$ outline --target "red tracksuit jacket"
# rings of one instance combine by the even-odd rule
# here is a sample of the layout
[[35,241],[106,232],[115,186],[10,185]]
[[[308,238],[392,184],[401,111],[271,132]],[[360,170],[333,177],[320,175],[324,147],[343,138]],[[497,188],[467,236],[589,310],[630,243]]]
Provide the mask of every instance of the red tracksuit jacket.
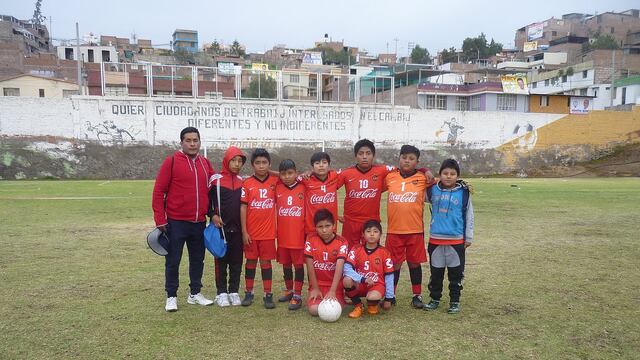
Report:
[[181,151],[176,151],[173,155],[166,158],[162,164],[156,178],[152,198],[152,205],[156,226],[167,224],[167,219],[197,222],[204,222],[209,206],[208,192],[210,187],[209,179],[215,173],[208,159],[200,155],[192,159]]

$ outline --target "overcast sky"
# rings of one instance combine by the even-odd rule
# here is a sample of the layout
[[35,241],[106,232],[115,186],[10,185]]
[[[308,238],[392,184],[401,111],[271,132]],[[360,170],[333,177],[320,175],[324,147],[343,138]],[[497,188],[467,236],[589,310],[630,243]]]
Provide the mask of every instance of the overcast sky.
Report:
[[[438,50],[452,46],[460,49],[463,38],[484,32],[488,39],[492,38],[508,47],[513,47],[515,30],[531,23],[573,12],[598,13],[640,8],[638,0],[609,0],[463,1],[377,0],[267,1],[255,0],[233,1],[200,1],[184,0],[164,1],[108,0],[104,1],[76,0],[43,0],[42,11],[48,25],[51,17],[53,37],[65,39],[75,38],[75,22],[79,22],[81,36],[92,32],[97,35],[111,35],[130,38],[134,32],[139,39],[151,39],[154,44],[168,44],[175,28],[198,30],[199,45],[216,39],[230,44],[235,38],[246,46],[249,52],[263,52],[278,44],[299,48],[310,48],[327,33],[334,40],[344,40],[345,45],[356,46],[375,54],[395,50],[397,38],[397,51],[400,56],[406,55],[409,41],[425,47],[433,54]],[[22,19],[32,18],[36,0],[7,1],[0,8],[0,13]]]

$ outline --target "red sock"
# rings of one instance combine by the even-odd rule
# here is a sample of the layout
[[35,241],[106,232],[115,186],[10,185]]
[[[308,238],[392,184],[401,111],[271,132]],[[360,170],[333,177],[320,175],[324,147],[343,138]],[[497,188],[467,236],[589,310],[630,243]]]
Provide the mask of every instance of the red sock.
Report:
[[302,286],[303,288],[304,274],[304,270],[303,266],[296,266],[295,269],[294,291],[294,295],[296,295],[301,296]]
[[421,295],[422,291],[422,289],[421,284],[414,284],[416,285],[412,285],[412,289],[413,295]]
[[245,266],[245,275],[246,291],[249,292],[253,292],[254,282],[256,270],[256,263],[251,262],[247,262]]

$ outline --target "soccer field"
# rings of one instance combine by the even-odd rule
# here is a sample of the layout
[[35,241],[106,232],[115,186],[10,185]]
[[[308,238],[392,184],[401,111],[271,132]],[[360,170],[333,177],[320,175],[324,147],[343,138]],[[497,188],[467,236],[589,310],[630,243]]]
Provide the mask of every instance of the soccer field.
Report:
[[[282,303],[274,310],[265,310],[260,299],[250,308],[224,308],[187,305],[188,282],[186,252],[181,267],[181,286],[178,299],[179,312],[164,312],[164,260],[147,249],[144,236],[153,227],[150,197],[153,181],[0,181],[0,276],[3,292],[0,307],[0,358],[297,358],[460,358],[479,359],[636,358],[640,352],[640,247],[640,178],[620,179],[471,179],[475,187],[476,241],[468,250],[465,283],[459,315],[447,315],[448,296],[444,295],[445,304],[435,313],[411,309],[409,276],[405,264],[398,289],[398,305],[389,312],[353,320],[344,316],[336,323],[323,323],[303,311],[291,312]],[[215,294],[212,257],[207,253],[203,293],[212,299]],[[274,267],[274,290],[283,286],[279,265]],[[428,266],[424,266],[423,296],[427,299]],[[259,274],[256,279],[256,294],[260,298],[262,289]]]

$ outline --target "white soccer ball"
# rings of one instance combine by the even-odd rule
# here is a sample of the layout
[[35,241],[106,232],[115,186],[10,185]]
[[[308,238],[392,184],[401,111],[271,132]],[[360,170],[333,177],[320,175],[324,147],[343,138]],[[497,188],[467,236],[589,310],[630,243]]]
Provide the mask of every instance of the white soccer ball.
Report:
[[325,322],[333,322],[337,321],[340,317],[342,312],[342,308],[340,304],[337,300],[331,299],[323,299],[318,306],[318,314],[320,319]]

